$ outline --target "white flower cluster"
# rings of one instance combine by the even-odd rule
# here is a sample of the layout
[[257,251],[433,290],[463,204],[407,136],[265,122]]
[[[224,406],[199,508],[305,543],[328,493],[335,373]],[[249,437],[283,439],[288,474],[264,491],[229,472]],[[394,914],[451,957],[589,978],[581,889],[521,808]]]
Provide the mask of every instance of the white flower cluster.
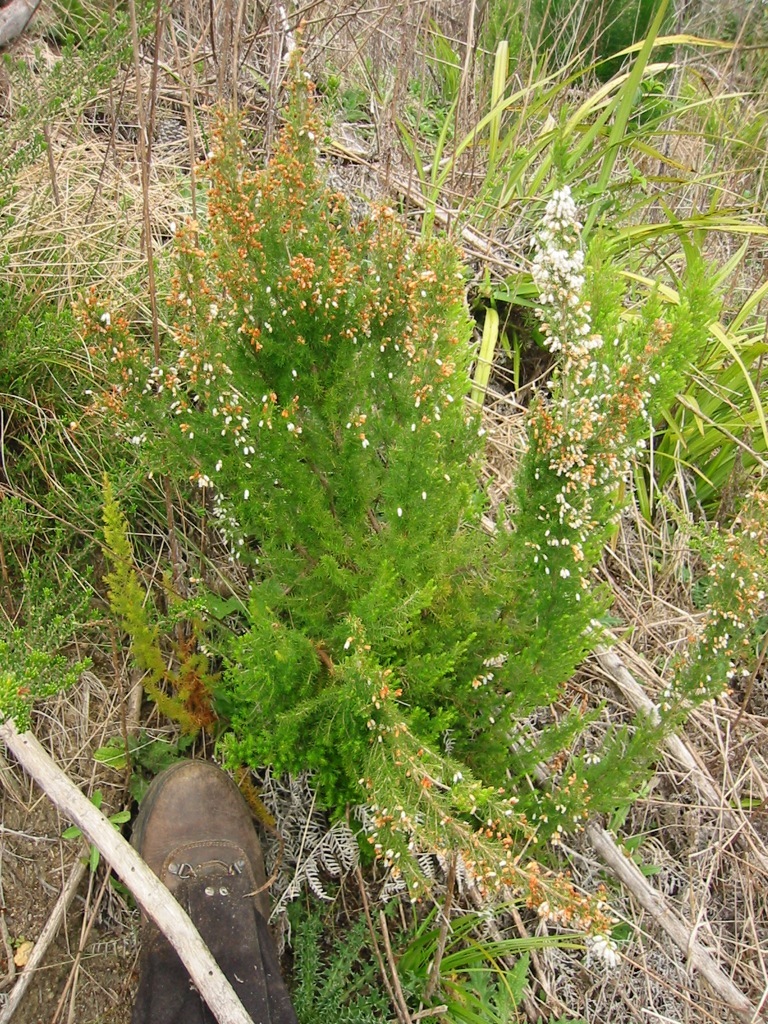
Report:
[[[534,560],[550,573],[545,547],[570,546],[577,564],[583,560],[582,548],[594,524],[594,490],[610,493],[618,487],[628,469],[632,448],[627,431],[637,415],[644,415],[648,394],[638,386],[629,356],[618,372],[595,356],[604,344],[602,336],[593,332],[589,304],[581,297],[584,284],[584,256],[580,240],[581,225],[569,187],[564,185],[547,204],[542,224],[534,243],[533,278],[539,292],[537,312],[549,351],[558,353],[557,384],[552,400],[537,407],[532,426],[540,456],[548,459],[548,469],[563,479],[555,513],[545,510],[542,520],[558,525],[546,530],[543,544],[537,544]],[[560,576],[566,580],[573,570],[560,569]]]
[[211,512],[217,522],[220,535],[229,548],[229,552],[234,561],[240,561],[241,551],[245,543],[240,524],[222,494],[217,491],[211,480],[207,477],[200,477],[206,482],[198,484],[202,487],[210,487],[213,491]]
[[586,937],[587,948],[587,963],[599,962],[610,970],[617,968],[621,962],[621,958],[614,940],[608,934],[599,934]]
[[536,247],[532,271],[533,279],[539,291],[539,307],[536,312],[541,322],[547,345],[552,352],[565,350],[566,359],[577,357],[602,346],[602,337],[592,334],[588,307],[582,303],[581,294],[584,284],[584,254],[580,246],[580,231],[582,226],[577,217],[577,210],[568,185],[556,191],[546,207],[542,224],[534,243]]

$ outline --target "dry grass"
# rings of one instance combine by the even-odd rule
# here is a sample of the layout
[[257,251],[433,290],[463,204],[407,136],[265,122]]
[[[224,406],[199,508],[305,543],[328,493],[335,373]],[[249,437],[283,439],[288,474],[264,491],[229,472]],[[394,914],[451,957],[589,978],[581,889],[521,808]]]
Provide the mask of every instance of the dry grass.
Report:
[[[268,148],[276,130],[286,45],[301,21],[310,71],[321,80],[330,68],[366,85],[371,95],[375,142],[368,143],[364,161],[329,151],[329,172],[356,202],[393,190],[407,169],[395,127],[411,77],[424,73],[423,30],[438,15],[443,33],[461,44],[467,33],[467,5],[462,2],[361,0],[343,7],[325,0],[303,2],[286,23],[275,4],[269,10],[226,0],[212,7],[187,2],[174,9],[158,50],[144,45],[141,83],[130,68],[84,109],[71,110],[48,125],[51,157],[41,156],[17,175],[2,240],[9,261],[1,271],[23,295],[65,303],[92,283],[107,284],[147,323],[151,318],[150,302],[136,298],[146,284],[145,202],[149,203],[154,255],[163,260],[174,222],[199,211],[193,164],[205,153],[212,106],[234,96]],[[757,1008],[755,1022],[768,1009],[768,812],[768,694],[761,678],[742,718],[738,692],[693,714],[684,736],[718,793],[714,803],[668,755],[637,802],[614,825],[618,835],[639,841],[632,851],[662,900],[675,910]],[[736,1019],[690,970],[685,956],[625,890],[608,878],[612,907],[628,927],[621,967],[612,975],[585,965],[584,958],[556,950],[537,954],[535,991],[551,1013],[581,1015],[588,1023],[723,1022]],[[69,913],[67,925],[16,1016],[17,1024],[45,1021],[128,1021],[137,936],[137,916],[99,875],[88,877]],[[622,622],[621,658],[655,701],[664,667],[697,619],[686,585],[691,557],[682,532],[648,524],[629,511],[600,571],[615,593],[614,615]],[[0,762],[2,817],[0,892],[8,937],[36,939],[80,851],[59,838],[66,824],[14,767]],[[109,664],[97,664],[76,689],[45,704],[36,715],[34,730],[68,774],[88,793],[101,789],[106,810],[120,809],[128,800],[124,777],[95,763],[93,751],[124,729],[121,696],[132,682],[126,666],[118,666],[119,685]],[[519,408],[504,388],[484,412],[489,445],[486,474],[493,503],[505,500],[524,441]],[[586,664],[563,698],[602,708],[595,729],[626,723],[633,713],[628,701],[596,663]],[[590,891],[607,875],[584,836],[562,850],[578,884]],[[145,196],[135,111],[139,95],[155,111]],[[514,266],[520,256],[499,245],[471,252],[477,269]],[[19,42],[15,54],[32,62],[36,45],[55,63],[59,55],[32,36]],[[13,119],[17,98],[6,87],[4,110]],[[169,736],[168,728],[150,720],[149,737]]]

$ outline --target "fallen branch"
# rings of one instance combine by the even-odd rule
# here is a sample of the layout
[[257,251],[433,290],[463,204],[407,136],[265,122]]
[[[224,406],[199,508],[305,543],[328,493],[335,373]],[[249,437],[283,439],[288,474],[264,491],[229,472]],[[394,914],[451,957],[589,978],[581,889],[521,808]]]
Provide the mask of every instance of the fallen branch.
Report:
[[[667,751],[686,772],[690,780],[712,807],[717,809],[725,826],[733,832],[733,840],[750,853],[755,866],[768,878],[768,855],[762,851],[763,842],[746,815],[740,816],[724,803],[722,794],[709,774],[701,765],[687,744],[675,733],[665,736],[664,745]],[[650,716],[657,714],[654,705],[642,687],[627,669],[617,654],[612,650],[599,650],[596,655],[599,664],[636,711],[640,711]],[[750,838],[751,842],[747,842],[746,835]],[[638,657],[634,651],[632,657]]]
[[[616,878],[625,886],[661,928],[687,956],[690,963],[731,1010],[752,1023],[764,1019],[761,1012],[720,968],[714,958],[695,938],[692,930],[666,903],[661,895],[655,891],[633,860],[623,853],[612,836],[594,821],[586,826],[586,834],[596,852]],[[654,705],[614,651],[601,650],[596,653],[599,664],[636,709],[651,715],[655,713]],[[678,736],[670,735],[665,740],[666,748],[688,771],[714,806],[721,807],[722,800],[713,782],[699,765],[691,751]],[[543,765],[539,767],[536,774],[540,781],[545,781],[549,775]],[[740,828],[736,818],[732,816],[736,831]]]
[[[253,1024],[233,989],[199,935],[193,923],[164,885],[108,820],[75,786],[56,765],[31,733],[19,733],[13,721],[9,720],[0,725],[0,737],[21,765],[66,817],[77,825],[125,883],[146,915],[153,921],[175,949],[199,992],[220,1024]],[[6,1020],[4,1011],[0,1024]]]
[[691,929],[666,903],[661,895],[654,890],[639,868],[618,846],[609,833],[593,821],[586,827],[586,834],[594,849],[617,879],[626,887],[637,901],[672,940],[687,956],[689,964],[703,977],[720,999],[735,1013],[748,1022],[760,1019],[759,1010],[720,968],[714,958],[694,937]]
[[[390,180],[394,190],[406,198],[421,210],[430,211],[435,220],[439,225],[447,230],[456,218],[456,214],[425,196],[417,182],[397,177]],[[498,263],[502,262],[494,252],[494,244],[491,237],[466,226],[461,226],[460,235],[463,242],[473,253],[492,262]],[[506,260],[502,263],[507,267],[514,267],[511,261]]]
[[0,48],[4,47],[21,35],[30,21],[40,3],[40,0],[12,0],[8,5],[0,9]]

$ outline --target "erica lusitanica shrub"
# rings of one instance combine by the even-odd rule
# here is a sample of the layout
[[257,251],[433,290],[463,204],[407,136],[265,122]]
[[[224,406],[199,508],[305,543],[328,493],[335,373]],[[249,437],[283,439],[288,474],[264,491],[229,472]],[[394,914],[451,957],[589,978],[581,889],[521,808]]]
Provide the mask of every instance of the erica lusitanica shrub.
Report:
[[[454,245],[437,239],[413,240],[393,211],[380,207],[358,222],[343,197],[327,188],[319,164],[310,84],[297,72],[279,145],[265,170],[250,166],[235,120],[222,118],[210,160],[206,225],[188,223],[178,231],[162,360],[137,340],[124,319],[92,294],[80,308],[86,337],[112,363],[114,386],[93,405],[133,439],[149,471],[192,482],[233,558],[246,567],[251,581],[241,629],[227,644],[217,706],[225,726],[219,747],[232,765],[272,765],[277,772],[311,771],[320,801],[334,814],[354,806],[373,850],[417,891],[424,885],[415,856],[424,849],[458,859],[480,887],[523,886],[533,903],[599,930],[606,924],[595,904],[577,903],[566,883],[559,903],[528,856],[533,845],[578,827],[588,813],[625,799],[638,764],[648,764],[651,724],[587,745],[579,708],[553,716],[548,710],[575,668],[600,639],[596,621],[607,601],[590,576],[619,510],[617,493],[646,424],[651,384],[664,371],[669,388],[710,306],[698,300],[682,303],[672,324],[652,305],[619,330],[622,296],[602,270],[595,279],[590,313],[576,211],[567,189],[557,192],[542,221],[534,264],[545,337],[560,366],[528,414],[528,444],[511,502],[491,515],[482,482],[483,436],[480,415],[468,403],[472,324],[465,298],[466,276]],[[549,765],[550,784],[537,782],[536,767]],[[599,330],[613,332],[615,343],[605,344]]]

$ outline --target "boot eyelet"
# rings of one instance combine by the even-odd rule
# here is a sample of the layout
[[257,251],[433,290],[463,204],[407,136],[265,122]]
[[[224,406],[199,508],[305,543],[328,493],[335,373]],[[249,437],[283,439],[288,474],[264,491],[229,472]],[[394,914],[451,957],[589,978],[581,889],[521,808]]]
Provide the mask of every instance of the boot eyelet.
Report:
[[194,873],[192,866],[187,863],[179,863],[173,862],[168,865],[168,872],[183,880],[191,877]]
[[206,896],[213,896],[215,893],[215,889],[211,886],[207,886],[204,891]]
[[229,890],[225,887],[221,887],[219,890],[219,894],[225,897],[229,895]]

